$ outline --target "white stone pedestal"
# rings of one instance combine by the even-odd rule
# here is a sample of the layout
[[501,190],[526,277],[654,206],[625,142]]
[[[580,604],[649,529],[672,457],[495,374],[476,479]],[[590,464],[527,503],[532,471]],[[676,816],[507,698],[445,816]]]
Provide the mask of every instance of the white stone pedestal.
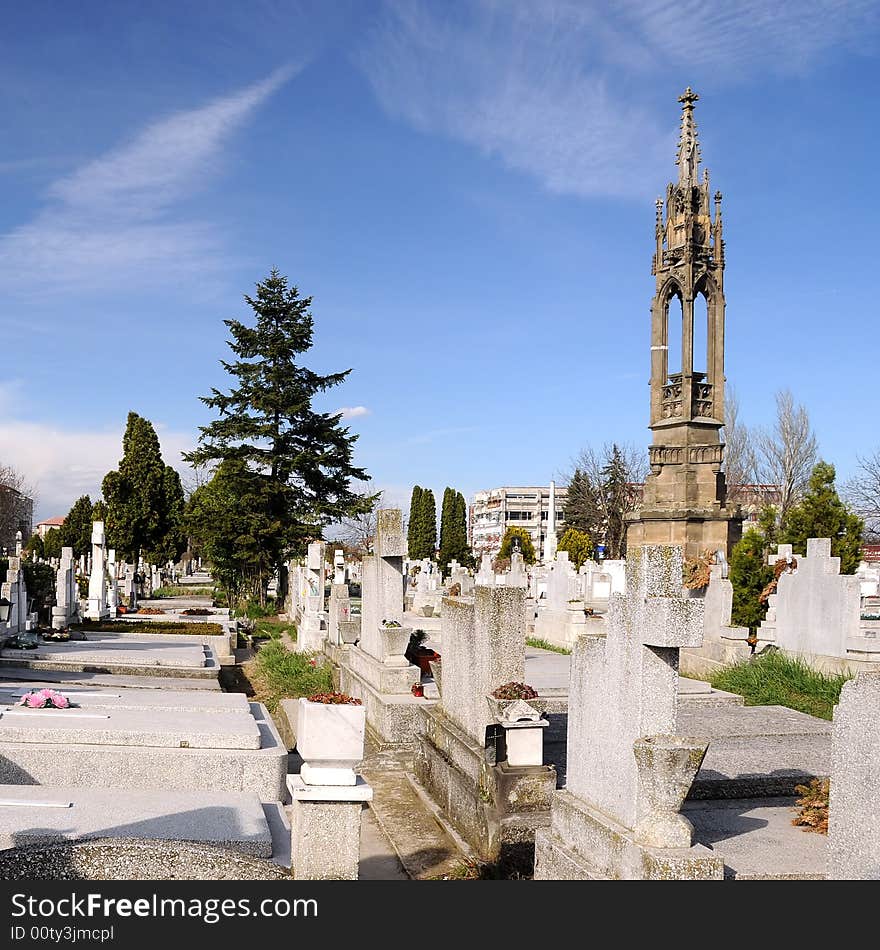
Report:
[[373,790],[359,775],[356,786],[320,786],[306,785],[299,775],[288,775],[287,786],[291,796],[291,871],[296,880],[358,880],[361,812],[364,803],[372,800]]

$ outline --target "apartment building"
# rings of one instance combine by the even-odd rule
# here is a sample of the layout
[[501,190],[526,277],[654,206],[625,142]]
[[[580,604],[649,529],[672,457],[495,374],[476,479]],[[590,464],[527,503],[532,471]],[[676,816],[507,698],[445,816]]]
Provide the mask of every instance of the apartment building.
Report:
[[[475,493],[473,503],[469,506],[468,539],[476,557],[486,553],[493,555],[497,554],[507,527],[514,526],[523,528],[529,532],[539,558],[543,552],[549,519],[551,488],[547,486],[514,486],[495,488]],[[565,487],[555,486],[555,513],[556,533],[559,537],[565,529],[565,503],[567,492]]]

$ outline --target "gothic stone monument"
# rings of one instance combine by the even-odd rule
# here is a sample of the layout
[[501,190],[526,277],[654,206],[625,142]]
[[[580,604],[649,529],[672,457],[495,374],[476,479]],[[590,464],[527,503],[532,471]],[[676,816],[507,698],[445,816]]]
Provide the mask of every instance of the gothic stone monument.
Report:
[[[720,431],[724,424],[724,343],[725,301],[723,289],[724,245],[722,238],[721,192],[714,193],[714,221],[710,211],[709,171],[698,177],[700,154],[693,112],[698,97],[689,87],[679,99],[682,104],[677,183],[667,185],[664,222],[663,202],[658,198],[656,209],[656,243],[652,271],[656,278],[656,291],[652,302],[651,333],[650,426],[654,442],[649,448],[650,473],[645,482],[641,511],[630,514],[627,543],[634,548],[644,544],[679,544],[688,558],[707,549],[728,551],[741,535],[741,518],[727,506]],[[677,297],[682,308],[680,371],[671,371],[679,362],[679,354],[669,352],[670,303]],[[694,353],[695,306],[702,295],[706,308],[706,353]]]

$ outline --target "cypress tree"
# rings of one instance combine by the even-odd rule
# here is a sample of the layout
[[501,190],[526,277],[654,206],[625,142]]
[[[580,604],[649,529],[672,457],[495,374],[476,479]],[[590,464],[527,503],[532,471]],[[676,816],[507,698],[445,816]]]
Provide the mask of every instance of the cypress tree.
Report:
[[421,531],[422,501],[423,489],[417,485],[412,490],[409,521],[407,532],[407,543],[408,555],[411,560],[420,559],[420,543],[418,539]]
[[74,504],[66,516],[60,530],[61,545],[73,547],[74,558],[90,552],[91,548],[92,518],[92,503],[88,495],[82,495]]
[[123,443],[123,455],[118,469],[107,473],[102,482],[102,491],[106,506],[108,531],[123,558],[137,564],[139,557],[161,541],[163,528],[165,503],[164,484],[166,467],[162,459],[159,442],[152,424],[134,412],[129,412]]
[[440,545],[439,561],[444,572],[448,569],[448,565],[453,559],[464,565],[470,564],[472,559],[467,542],[466,515],[466,505],[463,495],[451,488],[447,487],[444,493],[443,508],[441,518]]
[[431,489],[425,489],[422,494],[421,503],[421,557],[433,559],[436,553],[437,541],[437,519],[435,498]]

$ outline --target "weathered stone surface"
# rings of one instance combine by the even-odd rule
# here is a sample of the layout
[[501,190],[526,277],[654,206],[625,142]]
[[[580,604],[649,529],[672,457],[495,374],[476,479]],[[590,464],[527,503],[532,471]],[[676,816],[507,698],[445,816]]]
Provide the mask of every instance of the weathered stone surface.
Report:
[[677,691],[677,645],[699,645],[702,620],[702,602],[681,598],[681,550],[677,548],[646,548],[630,551],[627,596],[612,596],[605,637],[584,637],[576,644],[571,660],[568,736],[568,790],[631,829],[638,819],[637,772],[632,744],[642,736],[676,733]]
[[291,813],[291,841],[292,875],[299,880],[358,880],[361,816],[364,799],[360,794],[356,799],[342,800],[311,800],[298,794],[296,776],[292,776],[289,785],[292,798]]
[[486,727],[494,721],[485,699],[487,693],[507,682],[525,680],[525,590],[517,587],[494,586],[475,588],[473,601],[461,598],[445,598],[443,602],[442,636],[443,642],[443,705],[446,715],[458,723],[477,744],[484,743]]
[[103,839],[163,840],[170,842],[209,843],[244,854],[260,857],[272,857],[272,839],[262,806],[256,795],[205,790],[194,792],[143,790],[133,786],[120,795],[117,789],[4,785],[0,787],[0,811],[3,817],[0,833],[0,849],[47,844],[62,840]]
[[[127,789],[131,787],[172,791],[201,790],[241,792],[252,791],[263,801],[283,801],[286,795],[287,752],[265,708],[261,704],[251,703],[251,710],[260,732],[261,744],[260,749],[219,749],[165,748],[141,746],[69,744],[61,755],[57,744],[26,742],[4,742],[0,751],[0,784]],[[235,717],[223,715],[224,720]]]
[[834,712],[833,733],[833,755],[830,792],[827,877],[835,879],[880,879],[880,672],[860,672],[855,679],[845,684]]

